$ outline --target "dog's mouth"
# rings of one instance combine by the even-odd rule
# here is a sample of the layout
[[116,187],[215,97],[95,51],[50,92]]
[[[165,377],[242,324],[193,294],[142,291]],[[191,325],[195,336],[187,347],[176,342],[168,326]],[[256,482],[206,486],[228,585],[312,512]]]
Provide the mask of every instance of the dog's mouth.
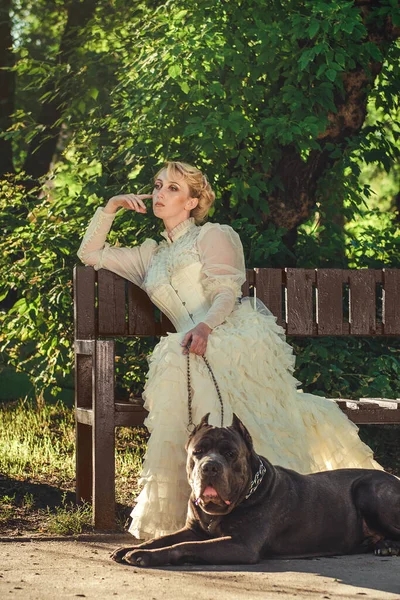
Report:
[[224,499],[217,491],[213,486],[207,485],[202,492],[195,502],[196,505],[202,505],[203,507],[207,507],[207,509],[219,509],[223,508],[225,509],[229,507],[231,503],[228,499]]

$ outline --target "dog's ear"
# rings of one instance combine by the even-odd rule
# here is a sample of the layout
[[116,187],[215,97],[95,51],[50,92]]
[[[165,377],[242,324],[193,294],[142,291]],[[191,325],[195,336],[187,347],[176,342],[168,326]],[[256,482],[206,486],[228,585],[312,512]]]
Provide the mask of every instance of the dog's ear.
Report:
[[249,432],[242,422],[237,416],[234,412],[233,415],[231,427],[232,428],[238,432],[244,440],[247,446],[250,450],[253,450],[253,443],[252,438]]
[[194,435],[201,429],[205,427],[211,427],[211,425],[209,425],[208,421],[210,414],[211,413],[207,413],[207,414],[203,416],[199,424],[195,426],[193,430],[190,434],[186,443],[185,448],[187,451],[190,442]]
[[196,428],[198,430],[205,426],[208,426],[209,424],[209,420],[210,412],[203,416],[199,424]]

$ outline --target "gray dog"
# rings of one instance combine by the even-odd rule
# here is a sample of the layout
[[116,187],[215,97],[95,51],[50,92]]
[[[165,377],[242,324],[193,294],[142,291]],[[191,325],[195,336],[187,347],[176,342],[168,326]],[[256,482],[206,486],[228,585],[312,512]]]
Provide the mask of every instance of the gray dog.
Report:
[[175,533],[152,540],[138,546],[118,549],[111,555],[115,561],[143,567],[181,564],[186,562],[220,564],[255,564],[262,558],[294,558],[357,553],[375,550],[377,554],[400,555],[400,480],[389,474],[379,470],[345,469],[302,475],[292,470],[275,466],[255,453],[250,434],[240,420],[234,414],[232,426],[223,428],[210,426],[206,415],[192,433],[187,444],[187,473],[192,492],[188,505],[188,513],[185,527]]

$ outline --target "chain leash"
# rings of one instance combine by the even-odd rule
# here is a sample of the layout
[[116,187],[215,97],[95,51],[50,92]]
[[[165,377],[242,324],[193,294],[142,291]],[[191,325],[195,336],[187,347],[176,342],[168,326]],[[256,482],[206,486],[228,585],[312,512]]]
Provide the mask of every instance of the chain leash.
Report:
[[[188,424],[187,429],[190,433],[194,430],[195,426],[193,422],[192,415],[192,390],[191,385],[190,362],[190,352],[188,352],[187,357],[187,378],[188,400]],[[219,388],[218,384],[215,377],[207,358],[203,355],[202,357],[209,371],[211,377],[216,389],[220,404],[221,408],[221,427],[223,427],[224,414],[224,410],[222,398]]]

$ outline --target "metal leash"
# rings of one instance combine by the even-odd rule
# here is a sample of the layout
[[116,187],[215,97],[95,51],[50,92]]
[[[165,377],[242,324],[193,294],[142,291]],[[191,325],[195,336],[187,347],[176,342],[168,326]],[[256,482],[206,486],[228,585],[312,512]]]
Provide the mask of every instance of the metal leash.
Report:
[[[191,386],[190,365],[190,352],[188,352],[187,357],[187,378],[188,400],[188,424],[187,429],[190,433],[194,430],[195,426],[192,419],[192,390]],[[207,359],[204,355],[202,357],[209,371],[217,392],[219,400],[221,407],[221,427],[223,427],[224,410],[222,398],[216,379]]]

